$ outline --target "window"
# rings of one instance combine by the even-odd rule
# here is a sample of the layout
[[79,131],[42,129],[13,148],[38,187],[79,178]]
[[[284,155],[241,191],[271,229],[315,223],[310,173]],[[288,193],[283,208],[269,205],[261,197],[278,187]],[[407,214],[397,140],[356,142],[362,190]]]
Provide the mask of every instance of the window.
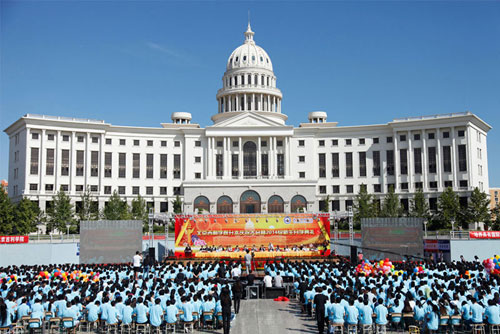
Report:
[[61,152],[61,175],[64,176],[68,176],[69,174],[69,160],[70,162],[69,150],[65,149],[64,148]]
[[175,154],[174,157],[174,164],[173,173],[174,179],[180,179],[181,175],[181,155],[179,154]]
[[332,200],[331,204],[332,206],[332,210],[335,211],[340,211],[340,201],[338,200]]
[[421,137],[420,134],[414,134],[414,136],[413,136],[415,141],[419,141]]
[[257,147],[255,143],[251,141],[247,141],[243,146],[243,175],[246,176],[251,176],[249,177],[257,176]]
[[90,191],[95,193],[96,192],[100,191],[99,190],[99,189],[98,185],[91,185],[90,187]]
[[104,186],[104,194],[108,195],[111,194],[111,190],[112,190],[111,186]]
[[375,184],[373,186],[375,194],[376,193],[381,193],[381,184]]
[[29,190],[32,191],[37,191],[38,189],[38,184],[30,184],[30,186]]
[[181,195],[182,193],[181,187],[173,187],[173,195]]
[[319,185],[319,193],[322,194],[326,194],[326,187],[325,185],[321,185],[320,187]]
[[465,130],[458,130],[458,137],[465,137]]
[[345,202],[345,206],[346,210],[348,210],[353,207],[353,200],[346,200]]
[[299,178],[305,178],[305,172],[299,172]]
[[138,140],[133,140],[133,145],[135,146],[139,146],[140,145],[140,141]]
[[354,192],[354,188],[353,185],[346,185],[346,193],[352,193]]
[[401,149],[400,152],[400,173],[403,175],[407,175],[408,173],[408,159],[407,150],[405,149]]
[[82,150],[77,150],[76,153],[76,176],[83,176],[84,174],[84,151]]
[[300,147],[305,146],[305,140],[299,140],[298,142],[298,146],[302,146]]
[[284,176],[284,154],[279,154],[281,153],[277,154],[277,175],[280,176]]
[[319,146],[321,147],[325,146],[325,141],[323,140],[319,140],[318,143]]
[[268,176],[269,174],[269,173],[268,154],[262,154],[261,157],[261,164],[262,176]]
[[387,192],[395,191],[395,184],[391,183],[387,184]]
[[91,140],[92,143],[98,143],[99,142],[99,138],[97,137],[92,137]]
[[147,140],[147,146],[152,147],[153,145],[153,141],[151,140]]
[[151,186],[147,186],[146,189],[146,194],[149,195],[153,195],[154,191],[153,192],[153,187]]
[[428,133],[428,139],[431,140],[435,139],[435,133]]
[[276,144],[277,142],[276,146],[277,144],[277,147],[282,147],[283,145],[283,141],[281,140],[277,140]]
[[298,159],[299,162],[305,162],[305,156],[299,156]]
[[98,176],[99,168],[99,152],[97,151],[91,151],[91,175],[92,177],[96,177]]
[[423,182],[415,182],[415,188],[418,189],[423,189]]
[[332,193],[335,194],[341,193],[340,192],[340,186],[338,185],[333,185],[332,188]]
[[46,175],[54,175],[54,149],[50,149],[50,148],[46,150]]
[[373,138],[373,144],[379,144],[379,139],[380,138],[377,137]]
[[223,176],[223,155],[221,154],[216,154],[216,176],[221,177]]
[[443,134],[443,138],[449,138],[450,134],[448,131],[444,131]]
[[[232,147],[237,147],[235,148],[239,147],[239,142],[237,141],[233,141],[232,143]],[[262,147],[262,143],[261,141],[261,145]]]
[[140,154],[138,153],[133,153],[133,162],[132,169],[133,167],[132,177],[135,178],[140,178]]
[[199,140],[195,141],[195,147],[201,147],[201,142],[202,141]]
[[55,135],[53,134],[47,134],[47,140],[50,141],[54,141]]
[[84,141],[84,136],[77,136],[77,142],[83,143]]
[[30,167],[30,174],[33,175],[38,175],[38,147],[33,147],[31,148]]
[[337,139],[333,139],[331,142],[332,146],[338,146],[338,140]]
[[393,138],[390,136],[386,138],[386,142],[388,143],[392,143],[393,142]]
[[174,147],[180,147],[180,141],[174,141]]
[[324,153],[320,153],[319,156],[319,177],[321,178],[325,178],[326,176],[326,156]]
[[339,163],[339,153],[332,153],[332,177],[339,177],[340,170]]
[[417,174],[422,174],[422,155],[421,148],[415,148],[414,151],[414,173]]
[[75,187],[75,191],[78,192],[83,192],[83,185],[76,185]]
[[478,175],[481,176],[483,175],[482,166],[483,165],[478,164]]
[[[238,169],[239,163],[239,155],[237,154],[232,154],[231,159],[231,173],[232,177],[238,177],[239,175],[239,167]],[[267,159],[267,154],[266,157]]]
[[452,181],[444,181],[444,186],[445,188],[452,187]]
[[459,182],[460,188],[467,188],[468,186],[468,181],[466,180],[460,180]]
[[39,133],[32,133],[32,140],[38,140],[39,138]]
[[400,185],[401,190],[406,191],[408,191],[408,183],[406,182],[402,183]]
[[201,179],[201,173],[200,172],[196,172],[195,175],[195,179]]
[[124,146],[126,143],[125,139],[120,139],[119,144],[122,146]]
[[346,139],[345,141],[345,145],[348,146],[352,145],[352,139]]
[[111,145],[112,143],[112,139],[110,138],[106,138],[105,142],[107,146],[108,145]]
[[167,187],[162,186],[161,188],[160,186],[160,195],[167,195]]
[[154,176],[154,168],[153,170],[154,164],[154,155],[152,154],[146,154],[146,178],[153,178]]
[[443,171],[446,172],[451,172],[451,147],[449,146],[443,146]]
[[428,147],[428,165],[429,173],[436,173],[437,169],[436,154],[436,147]]
[[119,153],[119,173],[118,177],[121,178],[125,178],[126,176],[126,153]]
[[373,175],[376,176],[380,176],[381,167],[380,162],[380,151],[373,151],[372,155],[373,163]]
[[110,152],[105,152],[104,161],[104,176],[105,178],[109,178],[112,177],[112,153]]
[[123,195],[125,194],[125,186],[118,186],[118,194]]
[[167,141],[163,140],[162,142],[161,140],[161,147],[166,147],[167,145]]
[[360,138],[359,141],[359,145],[364,145],[365,143],[365,139],[364,138]]
[[62,141],[65,142],[69,142],[69,135],[63,135],[62,137]]
[[394,176],[394,151],[392,150],[388,150],[386,151],[387,169],[387,174],[392,176],[393,174]]
[[353,154],[350,152],[346,153],[345,152],[346,166],[346,177],[352,177],[353,175]]
[[54,189],[54,185],[52,184],[45,184],[45,191],[53,191]]
[[360,177],[366,177],[366,152],[359,152],[359,169]]
[[217,141],[216,143],[216,147],[223,147],[223,141]]
[[429,182],[429,188],[433,189],[437,189],[438,188],[438,184],[437,181],[433,181]]
[[405,142],[406,140],[406,135],[400,135],[400,140],[401,142]]
[[438,208],[437,201],[438,203],[438,199],[436,198],[429,198],[429,209],[434,212],[436,212]]
[[167,178],[168,171],[167,170],[167,154],[160,154],[160,178]]
[[195,159],[195,163],[201,163],[201,157],[200,156],[196,156]]
[[467,166],[466,149],[466,145],[458,145],[458,158],[459,170],[460,172],[464,172],[467,171]]

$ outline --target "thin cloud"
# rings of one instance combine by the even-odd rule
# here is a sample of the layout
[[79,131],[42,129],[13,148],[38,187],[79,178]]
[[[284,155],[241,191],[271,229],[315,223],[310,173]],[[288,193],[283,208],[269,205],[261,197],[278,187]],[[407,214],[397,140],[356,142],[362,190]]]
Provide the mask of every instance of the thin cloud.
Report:
[[157,43],[151,42],[146,42],[146,44],[150,49],[159,51],[172,57],[181,59],[185,59],[185,57],[176,51],[173,50]]

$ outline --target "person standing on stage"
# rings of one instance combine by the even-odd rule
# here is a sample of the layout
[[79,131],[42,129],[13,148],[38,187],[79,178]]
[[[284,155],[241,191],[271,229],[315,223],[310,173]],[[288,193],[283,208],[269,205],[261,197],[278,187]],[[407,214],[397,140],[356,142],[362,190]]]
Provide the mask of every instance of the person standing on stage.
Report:
[[133,267],[135,275],[135,279],[137,280],[138,273],[140,272],[141,268],[142,256],[141,256],[139,251],[136,251],[136,255],[134,256],[133,257]]
[[250,253],[248,249],[244,257],[246,270],[246,274],[248,275],[250,270],[251,270],[252,255]]

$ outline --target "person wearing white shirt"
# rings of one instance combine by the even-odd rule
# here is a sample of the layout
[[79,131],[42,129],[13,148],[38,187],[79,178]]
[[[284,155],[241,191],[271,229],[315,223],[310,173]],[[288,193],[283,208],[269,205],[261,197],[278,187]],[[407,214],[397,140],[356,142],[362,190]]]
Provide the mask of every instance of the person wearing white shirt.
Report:
[[133,267],[135,274],[135,279],[137,280],[138,273],[140,272],[141,267],[142,255],[141,257],[139,250],[138,252],[137,250],[136,255],[133,256]]
[[266,288],[271,288],[272,286],[272,277],[268,274],[270,273],[266,273],[266,274],[263,279],[263,282]]

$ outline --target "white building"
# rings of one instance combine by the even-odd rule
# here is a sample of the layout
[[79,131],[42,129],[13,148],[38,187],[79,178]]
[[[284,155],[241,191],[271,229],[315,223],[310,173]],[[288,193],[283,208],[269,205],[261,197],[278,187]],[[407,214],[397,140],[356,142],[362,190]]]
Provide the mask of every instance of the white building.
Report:
[[58,189],[63,189],[78,204],[82,191],[89,187],[102,209],[114,190],[130,201],[139,194],[158,212],[172,210],[172,202],[178,194],[183,199],[185,212],[194,212],[201,208],[212,213],[291,212],[303,207],[310,212],[320,210],[329,194],[331,211],[344,211],[348,208],[363,185],[380,200],[392,185],[406,208],[416,188],[422,188],[434,209],[441,191],[450,185],[465,202],[474,187],[489,189],[486,136],[491,127],[470,112],[398,119],[385,124],[341,127],[335,122],[327,122],[327,113],[322,111],[309,112],[307,122],[296,127],[286,124],[287,117],[281,109],[282,92],[278,89],[271,60],[265,51],[254,42],[250,25],[245,33],[244,44],[235,49],[229,57],[221,88],[217,93],[218,111],[212,118],[213,125],[204,128],[192,123],[190,113],[172,112],[172,123],[162,123],[160,128],[117,126],[96,120],[34,115],[29,114],[19,119],[5,130],[10,138],[9,169],[9,194],[15,201],[24,196],[38,202],[44,211]]

